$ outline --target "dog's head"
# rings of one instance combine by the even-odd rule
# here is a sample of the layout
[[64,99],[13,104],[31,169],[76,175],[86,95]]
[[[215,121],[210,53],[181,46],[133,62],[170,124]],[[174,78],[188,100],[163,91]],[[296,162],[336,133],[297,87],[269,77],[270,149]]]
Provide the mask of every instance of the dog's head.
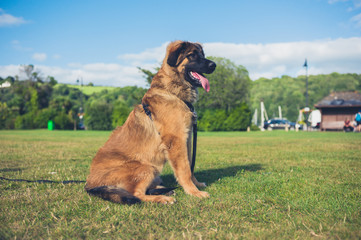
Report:
[[197,43],[194,43],[182,41],[176,41],[171,43],[170,43],[167,49],[166,64],[167,64],[181,75],[187,81],[194,87],[202,87],[208,92],[210,88],[208,79],[204,77],[203,73],[210,74],[216,69],[216,65],[212,60],[206,59],[201,45]]

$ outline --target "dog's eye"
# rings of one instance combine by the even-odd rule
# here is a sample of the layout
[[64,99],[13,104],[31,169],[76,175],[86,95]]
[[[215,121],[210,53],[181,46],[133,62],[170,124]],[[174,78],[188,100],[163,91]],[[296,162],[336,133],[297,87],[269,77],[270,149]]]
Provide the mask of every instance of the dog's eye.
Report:
[[187,58],[191,59],[195,59],[197,56],[198,55],[194,53],[190,53],[192,54],[187,55]]

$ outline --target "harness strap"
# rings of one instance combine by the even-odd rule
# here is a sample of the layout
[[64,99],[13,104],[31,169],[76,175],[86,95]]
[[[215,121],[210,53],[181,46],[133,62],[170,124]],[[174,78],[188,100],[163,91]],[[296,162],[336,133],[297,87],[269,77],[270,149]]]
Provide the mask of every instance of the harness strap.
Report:
[[195,123],[193,125],[193,148],[192,159],[191,168],[191,172],[194,173],[194,169],[195,165],[196,157],[197,139],[197,121],[195,121]]
[[142,103],[143,108],[146,114],[146,116],[147,114],[150,119],[151,121],[152,119],[151,112],[150,111],[148,107],[149,107],[149,105],[144,103]]

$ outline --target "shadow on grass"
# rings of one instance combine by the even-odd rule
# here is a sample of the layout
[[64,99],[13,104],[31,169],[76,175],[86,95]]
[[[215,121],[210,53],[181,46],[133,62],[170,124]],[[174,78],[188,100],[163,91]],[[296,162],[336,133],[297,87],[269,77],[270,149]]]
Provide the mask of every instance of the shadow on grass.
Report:
[[[215,182],[216,182],[220,179],[237,175],[238,172],[255,172],[263,169],[261,164],[247,164],[249,165],[235,166],[224,168],[214,169],[210,169],[202,171],[197,171],[196,170],[195,175],[198,181],[202,182],[206,182],[208,186]],[[161,176],[165,186],[169,187],[178,185],[174,177],[174,175],[170,174],[169,174]]]

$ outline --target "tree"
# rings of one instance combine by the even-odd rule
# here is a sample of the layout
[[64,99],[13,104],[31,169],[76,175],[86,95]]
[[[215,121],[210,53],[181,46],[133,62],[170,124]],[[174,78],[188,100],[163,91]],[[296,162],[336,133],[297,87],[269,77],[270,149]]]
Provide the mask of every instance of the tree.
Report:
[[207,109],[199,120],[198,130],[203,131],[219,131],[224,130],[224,122],[226,121],[227,117],[226,111],[223,109]]
[[57,129],[63,129],[63,130],[67,129],[69,130],[73,128],[73,123],[71,117],[64,111],[60,111],[62,112],[58,112],[58,113],[54,118],[54,122],[56,130]]
[[50,85],[53,86],[54,86],[58,83],[55,79],[54,77],[50,76],[48,76],[48,80]]
[[112,128],[112,122],[111,115],[112,117],[113,106],[105,101],[93,101],[93,102],[89,104],[85,113],[85,124],[89,130],[111,130]]
[[125,104],[125,102],[121,101],[117,101],[114,105],[114,109],[112,115],[112,124],[113,128],[115,128],[124,124],[124,123],[127,119],[132,109]]
[[16,117],[15,124],[15,129],[34,129],[35,127],[34,121],[35,117],[36,117],[35,112],[29,112],[23,115],[19,115]]
[[[36,117],[35,115],[34,124],[34,128],[47,128],[47,124],[49,120],[53,120],[53,122],[56,116],[57,116],[59,112],[57,109],[53,108],[45,108],[38,111]],[[63,129],[58,126],[55,127],[58,129]]]
[[20,68],[20,72],[26,73],[25,74],[27,78],[27,80],[32,80],[32,76],[33,76],[32,74],[34,70],[34,65],[30,64],[31,65],[21,65]]
[[158,67],[154,69],[156,71],[154,72],[138,67],[139,70],[143,73],[145,78],[148,85],[150,86],[151,83],[153,78],[156,74],[160,68],[161,67]]
[[9,118],[11,115],[11,109],[9,109],[5,101],[4,103],[0,102],[0,103],[0,129],[6,129],[7,127],[7,122]]
[[250,125],[251,116],[251,112],[247,104],[243,103],[238,106],[234,108],[233,108],[228,117],[225,121],[223,127],[224,130],[229,131],[243,131],[247,129]]
[[37,82],[43,83],[43,81],[40,75],[40,71],[35,71],[35,69],[34,65],[30,64],[28,65],[21,65],[20,68],[20,72],[24,73],[25,74],[27,78],[26,80]]
[[210,57],[217,65],[216,70],[211,74],[206,76],[210,83],[211,89],[209,93],[207,93],[201,90],[199,92],[199,100],[196,106],[200,109],[214,108],[219,109],[224,109],[228,113],[233,108],[244,102],[248,103],[249,99],[249,94],[251,83],[248,72],[244,66],[238,65],[238,66],[229,60],[224,58],[220,58]]
[[[263,100],[269,117],[278,117],[278,106],[282,106],[282,116],[292,121],[296,121],[299,113],[300,109],[305,107],[306,76],[301,75],[296,78],[293,78],[289,76],[283,76],[280,78],[267,79],[263,78],[256,80],[252,83],[251,92],[251,107],[252,111],[260,108],[260,101]],[[334,91],[361,91],[361,74],[347,74],[331,73],[333,74],[321,75],[312,75],[308,77],[309,85],[309,107],[313,108],[316,103]]]

